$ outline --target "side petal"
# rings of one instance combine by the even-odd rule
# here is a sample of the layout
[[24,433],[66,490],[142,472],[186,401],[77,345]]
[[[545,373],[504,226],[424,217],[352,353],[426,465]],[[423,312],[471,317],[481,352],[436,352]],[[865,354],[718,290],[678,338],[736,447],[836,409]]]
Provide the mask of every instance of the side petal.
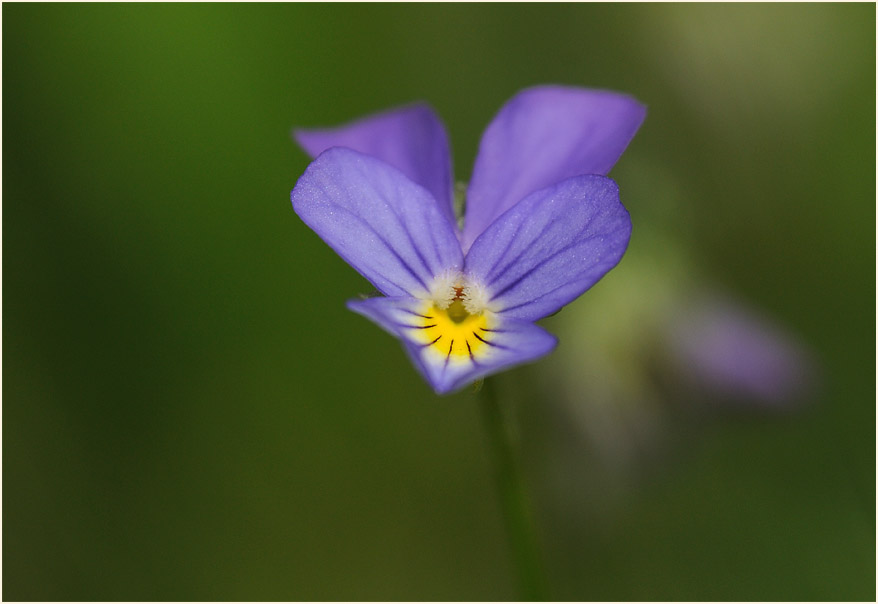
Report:
[[424,378],[438,394],[449,393],[485,376],[534,360],[551,352],[557,344],[556,338],[538,326],[528,322],[487,313],[466,334],[460,335],[457,327],[451,335],[437,324],[431,302],[399,297],[348,301],[348,308],[368,318],[402,341],[407,354]]
[[627,247],[632,227],[628,213],[620,201],[615,182],[604,176],[586,175],[575,177],[531,194],[493,223],[476,240],[466,257],[465,271],[486,288],[489,308],[507,316],[533,321],[553,313],[586,291],[619,262]]
[[438,202],[442,213],[455,225],[453,207],[453,182],[450,151],[447,134],[441,121],[430,106],[419,103],[379,113],[332,129],[295,129],[292,134],[297,143],[313,158],[332,146],[343,146],[380,159],[398,169],[411,180],[429,190]]
[[293,207],[302,220],[344,259],[382,292],[388,295],[423,296],[427,294],[433,277],[447,269],[459,269],[462,265],[462,253],[454,230],[442,215],[429,192],[383,161],[346,148],[337,147],[327,150],[311,163],[291,193]]
[[532,192],[573,176],[585,174],[606,175],[617,161],[644,119],[646,107],[629,96],[608,91],[556,86],[541,86],[522,91],[504,105],[483,134],[468,191],[466,213],[462,239],[465,251],[486,228],[505,211]]

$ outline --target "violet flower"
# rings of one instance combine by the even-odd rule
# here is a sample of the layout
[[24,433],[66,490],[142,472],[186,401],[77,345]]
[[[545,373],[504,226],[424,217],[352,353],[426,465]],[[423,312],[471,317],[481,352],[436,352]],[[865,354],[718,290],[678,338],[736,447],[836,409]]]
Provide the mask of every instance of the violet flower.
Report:
[[386,296],[348,302],[348,306],[401,340],[411,360],[437,393],[451,392],[472,381],[514,365],[535,360],[553,350],[558,340],[533,322],[555,312],[588,289],[621,260],[632,230],[628,213],[620,202],[616,183],[605,176],[619,158],[645,117],[645,107],[630,97],[612,92],[556,86],[541,86],[522,91],[505,104],[484,132],[468,189],[463,229],[458,231],[454,210],[451,159],[446,133],[436,114],[424,103],[400,108],[330,130],[296,130],[295,139],[314,159],[290,194],[295,211],[327,244]]
[[669,322],[667,345],[671,358],[679,368],[680,373],[695,387],[714,394],[720,400],[732,400],[781,409],[791,407],[805,400],[817,386],[819,370],[811,352],[794,335],[731,297],[717,294],[692,297]]

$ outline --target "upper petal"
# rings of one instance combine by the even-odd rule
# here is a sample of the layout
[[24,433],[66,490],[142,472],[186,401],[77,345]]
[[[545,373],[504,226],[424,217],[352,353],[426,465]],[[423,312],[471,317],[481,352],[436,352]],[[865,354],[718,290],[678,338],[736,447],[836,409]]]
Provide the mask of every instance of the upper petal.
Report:
[[473,244],[466,257],[466,272],[484,285],[488,292],[491,307],[505,315],[527,320],[536,320],[553,313],[588,289],[620,261],[629,241],[631,224],[628,212],[620,202],[616,183],[605,176],[585,175],[571,178],[531,194],[490,225]]
[[631,97],[608,91],[556,86],[541,86],[522,91],[504,105],[483,134],[469,187],[462,243],[465,251],[482,231],[505,211],[532,192],[570,177],[583,174],[607,174],[624,151],[645,117],[646,108]]
[[557,343],[556,338],[538,326],[528,322],[488,312],[467,327],[442,325],[435,315],[436,310],[431,302],[400,297],[348,301],[348,308],[365,316],[402,341],[408,355],[418,370],[438,394],[444,394],[458,389],[475,380],[520,364],[532,361],[552,351]]
[[343,146],[378,158],[397,168],[411,180],[429,190],[438,202],[443,213],[452,223],[456,224],[453,209],[453,183],[450,152],[447,134],[442,123],[432,108],[425,104],[419,103],[376,114],[332,129],[296,129],[293,133],[294,138],[303,149],[313,157],[334,146]]
[[411,181],[398,170],[378,159],[343,147],[335,147],[326,151],[310,164],[291,193],[293,206],[298,215],[331,247],[383,293],[394,296],[402,295],[421,296],[427,295],[432,278],[446,269],[459,269],[462,265],[462,253],[454,231],[427,190]]

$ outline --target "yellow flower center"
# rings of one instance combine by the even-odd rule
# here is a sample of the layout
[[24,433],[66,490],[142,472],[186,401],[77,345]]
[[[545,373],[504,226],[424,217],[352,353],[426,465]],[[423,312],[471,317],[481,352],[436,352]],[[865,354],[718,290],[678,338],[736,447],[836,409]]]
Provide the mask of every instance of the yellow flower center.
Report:
[[454,299],[444,309],[433,301],[425,301],[420,312],[416,316],[412,326],[416,328],[416,333],[412,334],[414,338],[435,353],[440,354],[450,360],[460,360],[464,359],[475,360],[491,345],[491,333],[494,322],[491,311],[469,313],[459,291]]

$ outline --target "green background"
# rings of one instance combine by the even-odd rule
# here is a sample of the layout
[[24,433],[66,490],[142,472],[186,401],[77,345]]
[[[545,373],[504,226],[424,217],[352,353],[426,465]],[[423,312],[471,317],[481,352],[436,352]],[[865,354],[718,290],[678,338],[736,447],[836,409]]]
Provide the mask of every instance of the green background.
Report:
[[[638,229],[659,228],[684,247],[708,274],[797,333],[819,357],[823,385],[813,404],[782,415],[748,411],[717,413],[707,422],[669,413],[676,446],[636,472],[637,477],[605,505],[564,505],[570,491],[543,479],[544,410],[554,408],[538,381],[553,357],[498,378],[517,423],[556,599],[874,600],[875,596],[875,5],[209,5],[3,4],[3,599],[21,600],[509,599],[517,596],[478,410],[471,392],[438,399],[415,373],[395,341],[343,307],[345,300],[371,288],[295,216],[288,194],[309,161],[289,140],[291,126],[331,125],[416,99],[428,100],[443,117],[452,140],[456,176],[468,180],[481,131],[503,102],[524,86],[552,82],[628,91],[650,107],[647,121],[613,172],[635,225],[629,255],[638,254]],[[585,454],[565,461],[561,482],[597,492],[613,473]],[[598,286],[610,288],[625,261]]]

